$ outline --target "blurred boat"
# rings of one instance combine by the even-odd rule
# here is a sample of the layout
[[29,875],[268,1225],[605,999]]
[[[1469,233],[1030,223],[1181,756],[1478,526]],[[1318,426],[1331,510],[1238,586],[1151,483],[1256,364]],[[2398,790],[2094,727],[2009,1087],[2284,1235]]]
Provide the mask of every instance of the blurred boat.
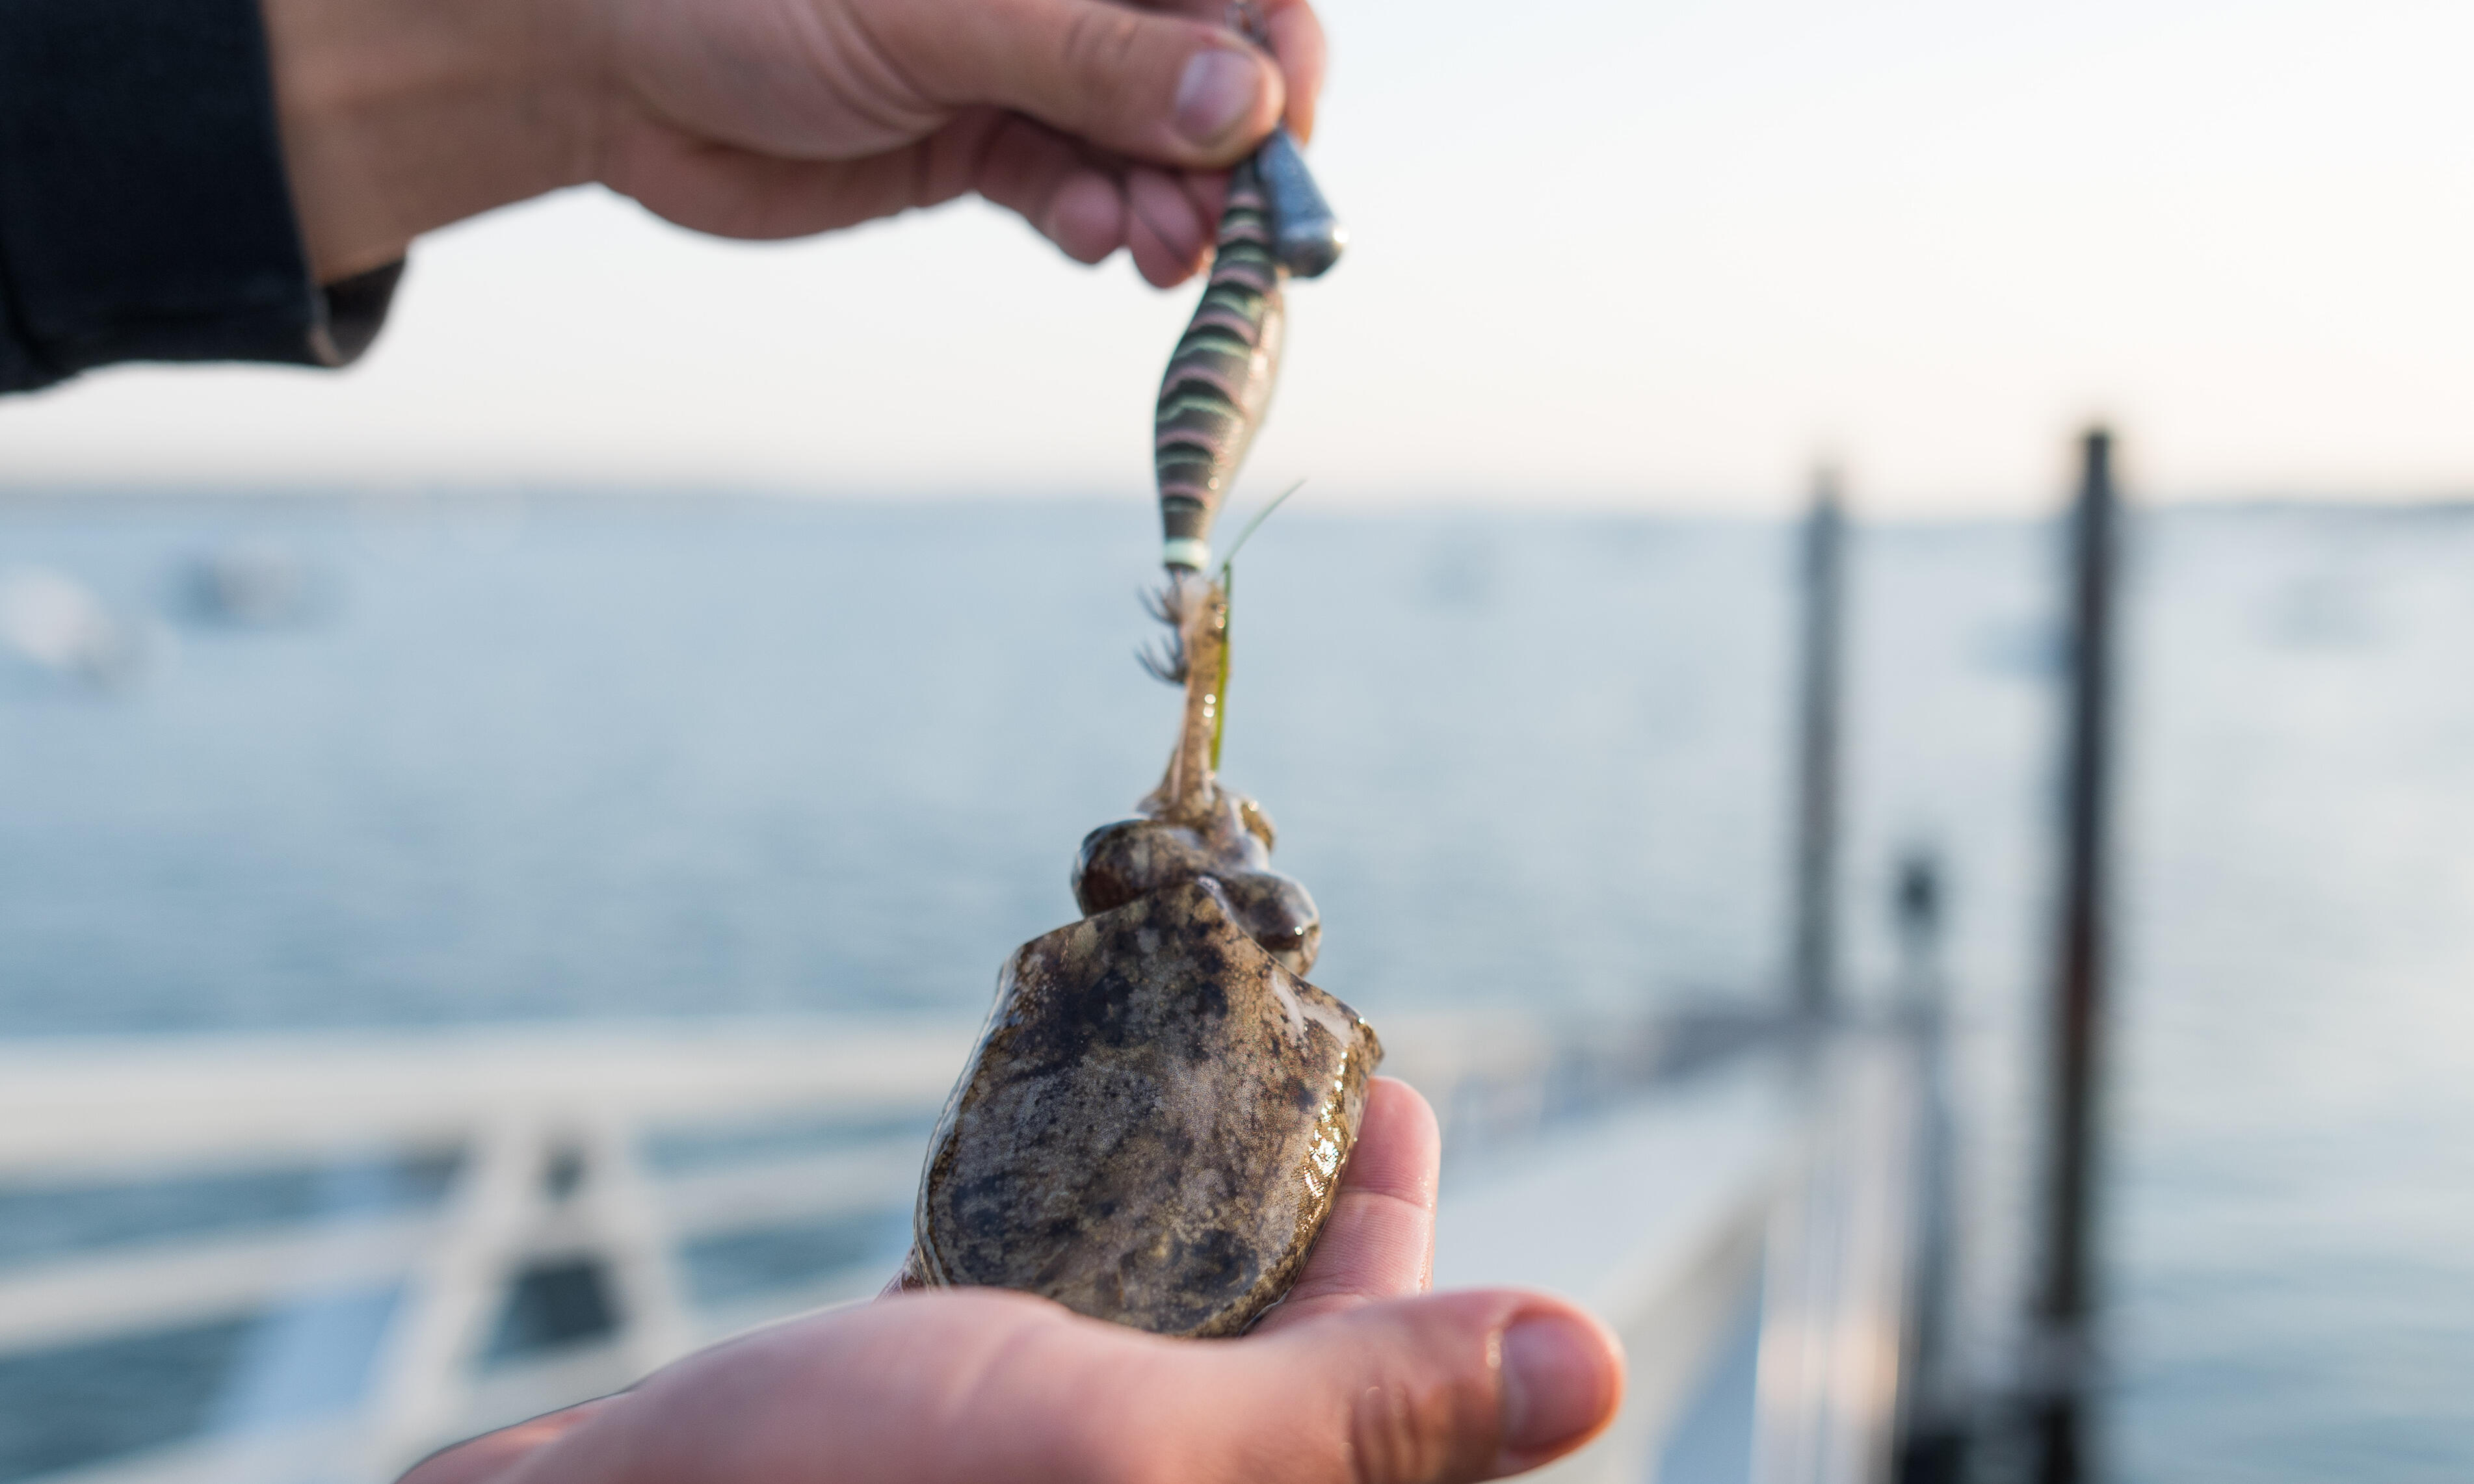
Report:
[[17,567],[0,573],[0,650],[38,669],[94,683],[110,683],[126,677],[142,665],[146,647],[140,631],[117,618],[91,589],[65,574],[43,567]]
[[326,609],[326,585],[311,564],[279,546],[253,543],[229,546],[192,558],[180,576],[180,610],[194,622],[238,628],[277,628],[296,626],[315,619]]

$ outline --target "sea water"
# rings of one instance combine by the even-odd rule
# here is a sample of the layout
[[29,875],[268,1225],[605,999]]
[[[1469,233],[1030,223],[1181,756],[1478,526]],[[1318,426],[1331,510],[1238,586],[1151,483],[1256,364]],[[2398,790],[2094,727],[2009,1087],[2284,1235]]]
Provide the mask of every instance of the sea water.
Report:
[[[1130,809],[1166,759],[1176,698],[1134,666],[1153,531],[1138,506],[341,495],[314,500],[30,499],[0,509],[0,1036],[786,1011],[977,1010],[1010,946],[1073,916],[1065,871],[1081,833]],[[2110,1374],[2103,1448],[2129,1480],[2463,1479],[2474,1466],[2474,1126],[2464,987],[2474,967],[2474,520],[2451,511],[2256,510],[2143,515],[2129,541],[2118,994],[2105,1213]],[[1794,543],[1783,524],[1600,514],[1318,512],[1302,500],[1265,528],[1237,567],[1225,773],[1282,826],[1278,863],[1312,885],[1329,925],[1317,976],[1365,1010],[1487,1003],[1566,1018],[1778,996],[1784,951]],[[2040,522],[1862,527],[1854,543],[1846,896],[1850,993],[1871,996],[1893,975],[1889,886],[1901,857],[1930,854],[1951,890],[1941,964],[1962,1029],[1970,1284],[1979,1312],[2001,1310],[2025,1247],[2057,726],[2055,532]]]

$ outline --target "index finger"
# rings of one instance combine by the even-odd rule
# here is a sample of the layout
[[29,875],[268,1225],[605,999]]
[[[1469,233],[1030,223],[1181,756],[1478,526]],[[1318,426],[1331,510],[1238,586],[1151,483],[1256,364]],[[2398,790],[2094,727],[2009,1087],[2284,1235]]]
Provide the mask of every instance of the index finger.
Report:
[[1307,0],[1274,0],[1264,7],[1272,46],[1288,86],[1283,119],[1301,143],[1312,139],[1320,95],[1324,81],[1327,60],[1326,42],[1320,19]]
[[1440,1135],[1434,1112],[1419,1092],[1396,1078],[1372,1079],[1360,1132],[1332,1207],[1301,1276],[1285,1300],[1254,1328],[1260,1333],[1369,1303],[1422,1293],[1431,1286],[1435,1199],[1440,1160]]

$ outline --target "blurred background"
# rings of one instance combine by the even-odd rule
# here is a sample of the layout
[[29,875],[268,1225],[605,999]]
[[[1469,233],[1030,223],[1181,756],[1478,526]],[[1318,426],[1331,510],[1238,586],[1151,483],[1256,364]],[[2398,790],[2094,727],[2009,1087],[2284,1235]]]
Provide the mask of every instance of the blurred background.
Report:
[[[2117,822],[2090,1476],[2120,1480],[2463,1479],[2474,1470],[2474,1100],[2458,991],[2474,957],[2474,695],[2458,667],[2474,634],[2474,152],[2462,69],[2474,12],[2437,3],[1534,6],[1517,11],[1329,0],[1335,64],[1313,162],[1355,238],[1343,267],[1293,291],[1286,379],[1233,506],[1309,481],[1244,559],[1225,773],[1267,804],[1329,925],[1317,977],[1383,1026],[1661,1027],[1748,1024],[1789,997],[1802,503],[1821,464],[1849,490],[1837,979],[1854,1015],[1887,1007],[1915,973],[1891,911],[1902,861],[1933,867],[1954,1119],[1952,1370],[2020,1387],[2052,954],[2071,440],[2093,418],[2123,436]],[[589,190],[497,213],[420,244],[389,331],[353,371],[122,368],[0,408],[0,1094],[18,1132],[0,1131],[0,1481],[381,1478],[412,1441],[610,1387],[689,1337],[866,1289],[900,1255],[925,1121],[913,1092],[655,1093],[661,1045],[913,1046],[932,1113],[1007,951],[1074,916],[1064,874],[1082,832],[1128,811],[1166,755],[1175,700],[1134,667],[1152,562],[1150,407],[1192,295],[1062,262],[1017,222],[971,203],[801,245],[715,244]],[[457,1280],[420,1220],[490,1205],[499,1128],[513,1189],[538,1175],[545,1233],[574,1188],[608,1202],[617,1257],[508,1237],[508,1273]],[[1545,1166],[1577,1071],[1548,1054],[1516,1117],[1479,1081],[1448,1185]],[[1688,1381],[1654,1468],[1673,1478],[1783,1477],[1715,1382]],[[365,1067],[413,1111],[314,1134],[318,1065]],[[528,1123],[455,1121],[565,1076],[581,1091]],[[1395,1046],[1442,1100],[1457,1087],[1442,1033]],[[451,1352],[478,1375],[449,1398],[401,1379]],[[666,1335],[609,1352],[631,1304],[670,1315]],[[2025,1456],[1977,1448],[1967,1476],[2020,1477]],[[395,1431],[373,1444],[347,1423],[381,1392]],[[464,1308],[415,1306],[405,1263]],[[180,1133],[263,1093],[227,1136]],[[268,1297],[310,1252],[309,1296]]]

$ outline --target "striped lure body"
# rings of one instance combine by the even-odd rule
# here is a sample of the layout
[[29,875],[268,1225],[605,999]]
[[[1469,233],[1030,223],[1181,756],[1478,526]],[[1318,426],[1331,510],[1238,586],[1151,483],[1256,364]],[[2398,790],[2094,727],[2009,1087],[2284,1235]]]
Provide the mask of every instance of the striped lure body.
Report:
[[1210,524],[1266,411],[1277,371],[1283,328],[1283,269],[1274,255],[1268,203],[1256,166],[1250,159],[1233,170],[1204,297],[1169,362],[1155,414],[1155,464],[1169,566],[1200,570],[1207,564]]

